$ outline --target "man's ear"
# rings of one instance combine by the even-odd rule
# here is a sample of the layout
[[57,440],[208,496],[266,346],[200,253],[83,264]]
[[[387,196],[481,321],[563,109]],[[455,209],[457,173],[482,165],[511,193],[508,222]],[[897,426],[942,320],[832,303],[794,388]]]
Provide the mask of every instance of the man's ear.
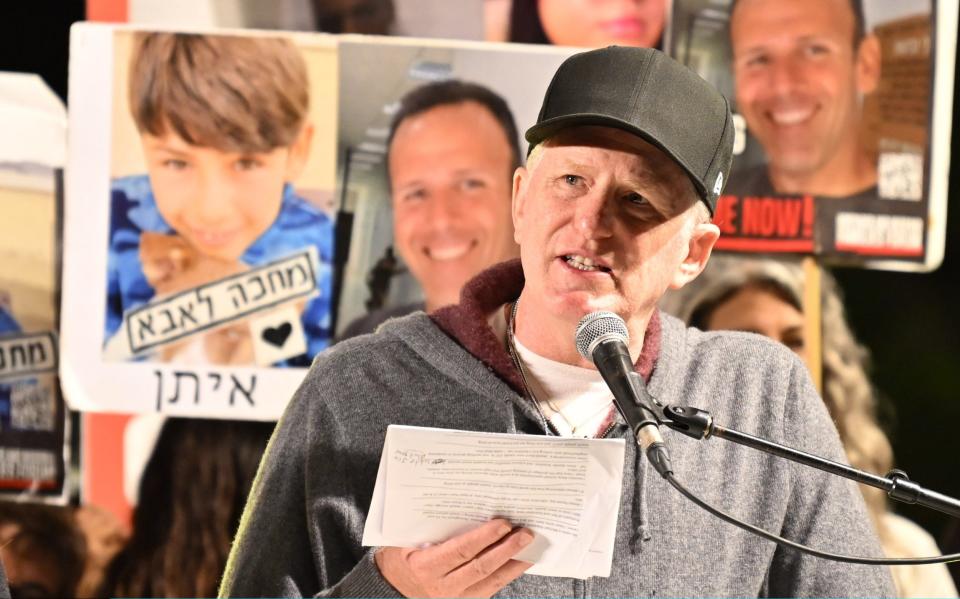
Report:
[[881,44],[875,34],[868,34],[861,41],[857,50],[856,63],[856,75],[858,91],[862,94],[869,94],[876,90],[879,84],[881,73]]
[[310,152],[314,130],[312,123],[306,121],[299,134],[290,147],[285,174],[285,182],[293,182],[299,177],[306,165]]
[[512,193],[512,216],[514,231],[514,241],[519,244],[520,242],[520,233],[525,212],[525,202],[530,173],[524,166],[520,166],[515,171],[513,176]]
[[720,235],[719,227],[712,223],[695,224],[689,242],[687,254],[675,273],[670,284],[670,289],[678,289],[692,281],[703,271],[706,266],[714,246]]

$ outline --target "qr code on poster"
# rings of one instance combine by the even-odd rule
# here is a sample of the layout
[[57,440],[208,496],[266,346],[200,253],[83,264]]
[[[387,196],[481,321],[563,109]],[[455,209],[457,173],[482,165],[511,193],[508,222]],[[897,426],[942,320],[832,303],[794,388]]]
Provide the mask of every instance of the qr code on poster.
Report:
[[11,400],[11,413],[10,424],[12,428],[23,430],[41,430],[50,431],[54,430],[56,411],[56,407],[50,389],[41,382],[35,379],[17,382],[12,385]]
[[884,199],[918,201],[922,200],[923,174],[923,159],[921,155],[910,153],[888,153],[880,153],[878,169],[878,188],[879,196]]

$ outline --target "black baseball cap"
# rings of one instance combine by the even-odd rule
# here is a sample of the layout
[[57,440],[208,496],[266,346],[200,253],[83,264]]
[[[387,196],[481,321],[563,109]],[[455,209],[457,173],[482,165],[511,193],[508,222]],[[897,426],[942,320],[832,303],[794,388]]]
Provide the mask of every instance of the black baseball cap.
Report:
[[548,87],[536,124],[526,131],[525,137],[531,148],[562,130],[573,126],[596,125],[616,128],[635,134],[663,151],[688,174],[698,194],[712,214],[730,172],[734,134],[731,112],[726,98],[694,72],[656,49],[613,46],[572,55],[561,64]]

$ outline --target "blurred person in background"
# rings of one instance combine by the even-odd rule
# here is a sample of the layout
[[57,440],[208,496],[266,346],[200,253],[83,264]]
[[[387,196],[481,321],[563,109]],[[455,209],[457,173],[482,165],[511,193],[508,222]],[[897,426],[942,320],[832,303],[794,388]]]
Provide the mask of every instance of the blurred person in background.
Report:
[[387,142],[387,161],[392,199],[394,240],[397,251],[423,290],[426,302],[377,310],[349,324],[339,337],[343,339],[370,332],[389,318],[401,316],[420,309],[430,311],[457,302],[463,285],[484,269],[518,255],[519,250],[514,240],[511,210],[512,177],[521,160],[516,125],[506,100],[480,84],[454,80],[424,84],[405,94],[392,120]]
[[113,513],[103,507],[87,503],[76,508],[73,515],[76,525],[83,534],[86,542],[86,561],[82,576],[76,588],[76,596],[81,597],[95,597],[102,584],[107,567],[113,558],[126,542],[129,536],[129,532]]
[[513,42],[583,47],[604,47],[610,45],[633,46],[661,48],[668,0],[513,0],[509,29],[509,41]]
[[316,27],[318,31],[330,33],[357,33],[361,34],[388,35],[395,19],[395,11],[393,0],[312,0]]
[[8,580],[10,595],[14,599],[32,599],[73,597],[78,596],[77,587],[84,570],[86,555],[86,547],[83,535],[76,525],[70,508],[57,506],[0,501],[0,558]]
[[6,574],[5,570],[3,566],[2,559],[0,559],[0,599],[10,599],[10,592],[9,587],[7,581]]
[[510,18],[512,6],[512,0],[483,0],[484,40],[494,42],[505,42],[509,41]]
[[[700,277],[683,290],[666,296],[661,306],[700,330],[739,330],[763,335],[783,343],[806,362],[808,357],[802,300],[804,293],[804,273],[800,264],[767,259],[715,255]],[[850,465],[883,477],[893,468],[893,452],[889,441],[876,421],[877,403],[875,391],[867,375],[868,352],[856,339],[847,322],[838,286],[830,273],[821,270],[822,397],[837,428]],[[887,557],[902,558],[940,555],[940,551],[931,535],[911,521],[890,511],[885,492],[871,486],[859,485]],[[899,597],[957,597],[957,591],[944,564],[890,567]]]
[[140,482],[139,499],[133,513],[133,529],[129,541],[111,562],[100,595],[105,596],[164,597],[215,597],[227,555],[260,460],[274,426],[273,422],[257,422],[172,418],[165,422]]
[[[960,520],[952,519],[948,525],[941,539],[941,544],[945,553],[960,553]],[[960,586],[960,562],[953,562],[947,565],[956,586]]]

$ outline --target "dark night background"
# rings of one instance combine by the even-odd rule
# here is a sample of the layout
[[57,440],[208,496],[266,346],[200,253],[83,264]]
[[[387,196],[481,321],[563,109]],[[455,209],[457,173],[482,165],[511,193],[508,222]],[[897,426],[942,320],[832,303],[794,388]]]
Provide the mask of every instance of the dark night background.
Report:
[[[939,270],[928,274],[910,274],[839,268],[835,273],[845,293],[850,321],[858,337],[873,352],[873,380],[893,409],[884,411],[883,419],[894,446],[898,465],[923,486],[960,498],[960,333],[960,292],[956,287],[960,273],[960,210],[948,211],[945,260]],[[47,0],[30,2],[7,3],[0,18],[0,70],[38,72],[62,98],[66,97],[69,24],[84,17],[84,0]],[[899,505],[896,510],[919,523],[940,539],[950,518],[925,509]],[[949,190],[951,199],[960,189],[960,168],[952,168],[960,158],[958,143],[957,93],[953,94],[952,157]]]

